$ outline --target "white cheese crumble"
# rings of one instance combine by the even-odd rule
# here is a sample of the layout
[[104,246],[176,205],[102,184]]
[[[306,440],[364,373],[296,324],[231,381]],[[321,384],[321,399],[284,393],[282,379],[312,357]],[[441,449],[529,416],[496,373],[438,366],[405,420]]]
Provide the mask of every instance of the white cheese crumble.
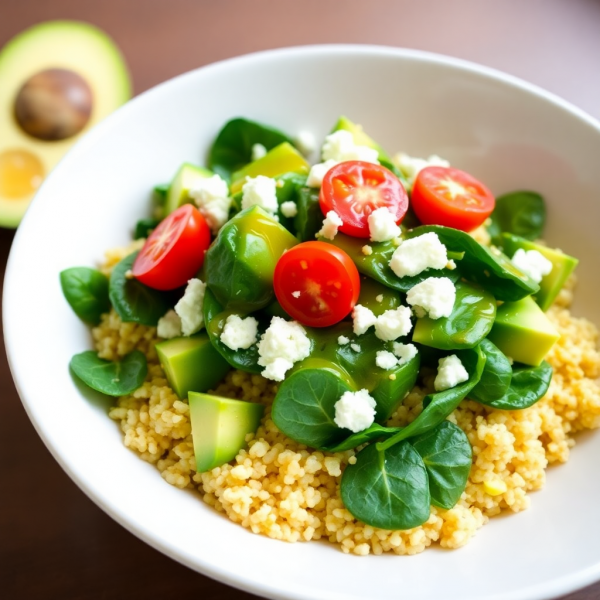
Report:
[[394,340],[410,333],[412,326],[411,318],[412,312],[409,307],[401,306],[397,308],[385,311],[384,313],[377,317],[375,324],[375,332],[377,337],[384,341]]
[[310,354],[311,344],[304,328],[298,323],[294,321],[289,322],[280,317],[273,317],[269,327],[262,336],[258,344],[258,351],[259,355],[258,364],[266,368],[261,372],[264,377],[277,381],[282,381],[287,371],[292,368],[293,364],[305,358]]
[[391,352],[383,350],[385,351],[376,351],[376,363],[377,367],[387,370],[391,369],[398,364],[398,360],[395,355]]
[[393,158],[396,164],[407,178],[410,184],[412,185],[418,174],[423,168],[430,166],[436,166],[449,167],[450,163],[446,160],[436,155],[432,155],[425,159],[410,156],[404,153],[399,153]]
[[193,198],[200,212],[204,217],[212,232],[216,234],[227,221],[229,216],[229,212],[231,205],[231,198],[229,197],[229,189],[227,183],[218,175],[216,174],[210,177],[199,179],[194,186],[189,192],[190,197]]
[[442,317],[448,317],[452,312],[456,296],[456,289],[454,283],[449,279],[445,277],[438,278],[430,277],[411,288],[407,294],[407,303],[415,307],[415,313],[419,316],[423,316],[426,312],[430,318],[435,320]]
[[369,245],[364,245],[363,247],[362,245],[361,252],[364,254],[362,255],[368,256],[372,255],[373,251],[372,247]]
[[302,130],[298,132],[298,133],[294,141],[296,146],[304,156],[309,156],[314,153],[317,148],[316,138],[313,133],[307,130]]
[[251,160],[254,161],[258,160],[262,158],[267,154],[267,150],[265,146],[259,143],[254,143],[251,149]]
[[238,315],[232,314],[227,317],[223,330],[220,336],[221,342],[234,351],[241,349],[249,349],[257,340],[258,322],[254,317],[250,316],[242,318]]
[[283,216],[288,218],[292,218],[296,216],[298,212],[297,206],[294,201],[286,201],[281,204],[280,209]]
[[338,344],[341,345],[345,345],[349,343],[351,339],[346,336],[340,335],[338,338]]
[[434,383],[435,390],[439,392],[452,388],[459,384],[469,380],[469,375],[459,358],[455,355],[451,355],[438,360],[438,371]]
[[375,419],[375,413],[376,401],[370,395],[366,389],[355,392],[346,391],[334,405],[335,413],[334,421],[339,427],[348,429],[355,433],[366,429],[372,425]]
[[394,342],[393,347],[393,351],[395,355],[398,359],[398,366],[406,363],[413,359],[418,353],[417,349],[412,343],[405,344],[398,342]]
[[260,175],[254,178],[248,178],[242,189],[242,199],[241,208],[245,209],[255,205],[260,207],[269,212],[274,213],[278,210],[278,205],[276,193],[277,183],[275,179]]
[[361,349],[359,345],[355,343],[351,343],[353,344],[350,344],[350,348],[355,352],[357,352],[357,353],[361,351]]
[[526,274],[537,283],[541,282],[544,276],[548,275],[552,271],[553,263],[536,250],[526,250],[519,248],[515,253],[512,259],[512,263],[519,269]]
[[357,304],[352,311],[353,325],[353,330],[356,335],[362,335],[372,326],[376,324],[377,318],[371,310],[363,305]]
[[181,319],[182,331],[184,336],[189,336],[200,330],[204,326],[203,306],[206,284],[199,279],[195,278],[189,280],[183,296],[174,307],[175,311]]
[[353,136],[351,132],[344,130],[338,130],[327,136],[322,148],[322,158],[324,161],[333,160],[340,162],[354,160],[358,160],[378,164],[378,150],[369,147],[355,144]]
[[403,241],[395,250],[390,261],[389,266],[398,277],[413,276],[417,275],[429,268],[434,269],[441,269],[446,267],[448,262],[446,247],[441,242],[437,234],[433,232],[429,232],[420,236]]
[[332,160],[328,160],[321,163],[318,163],[312,166],[309,173],[306,184],[309,187],[316,188],[320,188],[322,184],[323,179],[328,171],[334,166],[338,164],[338,161]]
[[297,299],[300,298],[301,294],[301,291],[293,291],[291,295],[295,298]]
[[375,242],[386,242],[399,236],[401,232],[400,227],[397,225],[394,217],[387,207],[380,207],[373,211],[368,217],[368,223],[370,235],[370,241]]
[[323,224],[321,230],[317,234],[317,236],[321,236],[327,239],[332,240],[334,239],[338,232],[339,227],[343,225],[343,222],[337,212],[332,210],[327,212],[325,219],[323,220]]
[[379,303],[383,302],[384,298],[383,294],[378,294],[375,299]]
[[181,319],[177,313],[173,310],[169,310],[164,316],[159,319],[157,326],[157,335],[162,338],[167,339],[171,339],[182,335],[182,326]]

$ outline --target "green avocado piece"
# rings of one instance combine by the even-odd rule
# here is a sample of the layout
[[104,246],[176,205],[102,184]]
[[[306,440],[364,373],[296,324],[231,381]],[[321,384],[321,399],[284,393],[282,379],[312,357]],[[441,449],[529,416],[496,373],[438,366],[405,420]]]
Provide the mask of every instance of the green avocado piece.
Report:
[[518,249],[522,249],[526,251],[535,250],[539,252],[553,264],[552,271],[547,275],[543,277],[540,283],[540,290],[534,296],[535,300],[544,312],[551,306],[564,284],[579,262],[578,259],[568,255],[557,249],[552,249],[509,233],[503,233],[501,237],[501,242],[506,254],[512,257]]
[[189,402],[193,442],[196,461],[196,468],[199,473],[207,471],[231,461],[246,444],[245,439],[247,435],[256,431],[264,411],[264,405],[220,397],[202,393],[189,392]]
[[231,194],[233,195],[242,190],[247,177],[253,178],[261,175],[273,178],[280,176],[286,173],[296,173],[304,175],[308,175],[310,166],[303,156],[288,142],[284,142],[267,152],[265,156],[250,163],[232,175],[232,182],[230,188]]
[[364,132],[362,126],[354,123],[344,116],[340,116],[332,131],[333,132],[340,130],[345,130],[352,133],[355,144],[369,147],[377,150],[379,154],[379,159],[390,163],[390,158],[383,148]]
[[194,186],[198,180],[211,177],[213,173],[207,169],[187,163],[184,163],[178,170],[169,187],[166,198],[165,207],[165,215],[169,214],[184,204],[192,202],[192,198],[189,196],[189,192]]
[[498,307],[495,322],[488,337],[505,355],[514,361],[533,366],[539,366],[548,352],[560,336],[548,318],[532,297],[528,296],[516,302],[507,302]]
[[360,275],[360,293],[357,303],[368,308],[373,312],[375,316],[379,316],[388,310],[392,310],[398,308],[401,304],[400,293],[364,275]]
[[170,385],[181,399],[186,398],[189,392],[204,392],[213,387],[223,378],[230,368],[227,362],[212,345],[207,334],[204,332],[190,337],[180,337],[161,342],[156,345],[156,350],[162,367]]

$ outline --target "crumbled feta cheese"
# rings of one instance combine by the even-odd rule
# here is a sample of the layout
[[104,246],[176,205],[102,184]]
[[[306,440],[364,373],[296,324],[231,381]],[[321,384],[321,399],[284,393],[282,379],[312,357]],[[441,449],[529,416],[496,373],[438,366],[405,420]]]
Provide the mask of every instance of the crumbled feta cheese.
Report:
[[251,160],[254,161],[258,160],[262,158],[267,154],[267,150],[265,146],[259,143],[255,143],[251,149]]
[[343,222],[339,215],[334,211],[332,210],[327,213],[325,218],[323,221],[323,225],[321,229],[317,234],[317,236],[321,236],[327,239],[332,240],[334,239],[338,232],[339,227],[343,225]]
[[361,249],[362,253],[366,256],[368,256],[372,255],[373,251],[372,247],[368,245],[364,245]]
[[294,321],[289,322],[280,317],[273,317],[269,327],[261,337],[258,347],[259,358],[257,363],[265,368],[262,373],[264,377],[277,381],[282,381],[287,370],[291,369],[295,362],[302,360],[310,355],[311,343],[304,328],[298,323]]
[[357,353],[361,351],[361,349],[359,345],[355,343],[351,343],[353,344],[350,344],[350,348],[355,352],[357,352]]
[[335,413],[334,421],[339,427],[348,429],[355,433],[366,429],[372,425],[375,419],[375,413],[376,401],[370,395],[366,389],[355,392],[346,391],[334,405]]
[[190,189],[189,194],[194,200],[200,212],[204,217],[212,232],[216,234],[228,219],[231,202],[228,185],[219,175],[216,174],[207,178],[198,179],[194,187]]
[[171,339],[182,335],[182,326],[181,319],[177,313],[173,310],[169,310],[164,316],[159,319],[157,326],[157,335],[162,338],[167,339]]
[[401,306],[395,309],[391,309],[378,316],[375,325],[375,332],[377,337],[384,341],[394,340],[402,336],[408,335],[412,328],[411,316],[412,312],[409,307]]
[[241,349],[248,349],[257,341],[258,321],[253,317],[249,316],[245,318],[232,314],[227,317],[223,330],[220,336],[221,342],[234,351]]
[[[411,306],[418,307],[427,313],[430,318],[435,320],[441,317],[448,317],[452,312],[456,296],[456,289],[454,283],[449,279],[445,277],[438,278],[430,277],[411,288],[407,294],[407,301]],[[416,310],[417,316],[420,314]]]
[[371,310],[359,304],[356,304],[352,312],[353,324],[353,330],[356,335],[362,335],[372,326],[376,324],[377,318]]
[[383,242],[388,241],[399,236],[401,232],[400,227],[396,224],[396,220],[387,207],[380,207],[373,211],[368,217],[368,223],[370,235],[370,240],[373,242]]
[[200,330],[204,326],[203,306],[206,284],[199,279],[190,279],[186,287],[184,294],[175,306],[175,311],[181,319],[183,336],[189,336]]
[[317,148],[316,138],[312,132],[306,130],[302,130],[298,132],[298,133],[294,141],[296,146],[304,156],[309,156],[314,153]]
[[297,299],[300,298],[301,295],[301,291],[293,291],[291,295],[295,298]]
[[388,351],[376,351],[376,363],[377,367],[387,370],[391,369],[398,364],[398,360],[394,354]]
[[417,355],[418,352],[416,347],[412,344],[405,344],[398,342],[394,342],[393,347],[393,351],[397,358],[398,356],[398,365],[404,364],[408,362]]
[[351,339],[346,336],[340,335],[338,338],[338,344],[341,345],[345,345],[349,343]]
[[379,303],[383,302],[384,297],[383,294],[380,294],[376,296],[375,300]]
[[447,269],[452,270],[456,269],[456,264],[454,260],[453,259],[449,259],[446,265],[446,267]]
[[369,147],[355,144],[353,136],[351,132],[344,130],[339,130],[327,136],[322,148],[322,159],[325,161],[330,160],[334,160],[339,162],[353,160],[358,160],[378,164],[378,150]]
[[242,189],[242,199],[241,208],[245,209],[250,207],[256,205],[269,212],[273,213],[278,210],[278,205],[276,193],[276,179],[260,175],[254,178],[248,178]]
[[298,213],[297,204],[293,201],[286,201],[281,204],[280,208],[281,212],[284,217],[291,218],[295,217]]
[[512,263],[519,269],[526,274],[537,283],[541,282],[544,276],[548,275],[552,271],[553,263],[536,250],[530,250],[526,251],[520,248],[515,253],[512,259]]
[[417,275],[429,268],[434,269],[441,269],[447,266],[448,261],[446,248],[441,242],[437,234],[433,232],[429,232],[420,236],[403,241],[396,249],[393,254],[389,264],[390,267],[398,277],[411,276]]
[[411,186],[418,174],[423,168],[430,166],[436,166],[449,167],[450,163],[446,160],[436,155],[432,155],[425,159],[412,157],[404,153],[398,153],[394,158],[395,163],[407,178]]
[[452,388],[459,384],[469,380],[469,375],[457,355],[451,355],[438,360],[438,371],[434,383],[435,390],[439,392]]
[[306,184],[309,187],[316,188],[320,188],[322,184],[323,179],[328,171],[334,166],[338,164],[338,161],[332,160],[328,160],[321,163],[318,163],[312,166],[309,173]]

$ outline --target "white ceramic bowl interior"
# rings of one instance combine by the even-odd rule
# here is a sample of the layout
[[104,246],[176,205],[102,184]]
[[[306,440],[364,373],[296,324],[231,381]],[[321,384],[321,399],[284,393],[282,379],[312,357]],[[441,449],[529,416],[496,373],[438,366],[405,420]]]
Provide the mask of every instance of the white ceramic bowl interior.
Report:
[[600,434],[581,435],[568,465],[549,469],[545,491],[531,495],[532,508],[520,514],[491,520],[463,550],[431,549],[416,557],[346,555],[327,543],[287,544],[251,534],[203,504],[199,496],[168,485],[153,468],[124,447],[117,425],[107,418],[108,400],[82,393],[68,372],[70,356],[91,347],[90,331],[76,319],[60,292],[58,272],[73,265],[97,265],[106,249],[128,243],[135,220],[148,214],[150,187],[169,180],[183,161],[202,163],[212,138],[227,119],[240,115],[275,125],[292,134],[306,128],[322,138],[341,113],[364,125],[369,134],[391,151],[402,150],[416,156],[439,154],[487,183],[496,194],[524,188],[540,191],[549,202],[547,241],[581,258],[576,313],[600,322],[598,275],[600,204],[600,127],[594,120],[548,93],[506,75],[454,59],[413,51],[377,47],[325,46],[270,51],[215,64],[174,79],[138,97],[93,130],[70,153],[46,181],[17,233],[6,276],[4,307],[5,338],[13,375],[30,418],[53,455],[85,493],[121,524],[159,550],[194,569],[232,585],[272,598],[301,599],[523,600],[555,597],[600,578],[600,522],[598,518]]

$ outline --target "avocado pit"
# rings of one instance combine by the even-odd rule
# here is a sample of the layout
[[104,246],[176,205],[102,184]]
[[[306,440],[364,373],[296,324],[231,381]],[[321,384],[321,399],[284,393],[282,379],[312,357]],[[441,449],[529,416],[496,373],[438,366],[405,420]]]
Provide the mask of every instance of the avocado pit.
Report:
[[78,74],[66,69],[52,68],[37,73],[24,83],[16,96],[14,110],[15,119],[24,132],[35,138],[46,141],[57,141],[69,138],[80,132],[89,121],[93,106],[93,97],[91,89],[87,82]]

